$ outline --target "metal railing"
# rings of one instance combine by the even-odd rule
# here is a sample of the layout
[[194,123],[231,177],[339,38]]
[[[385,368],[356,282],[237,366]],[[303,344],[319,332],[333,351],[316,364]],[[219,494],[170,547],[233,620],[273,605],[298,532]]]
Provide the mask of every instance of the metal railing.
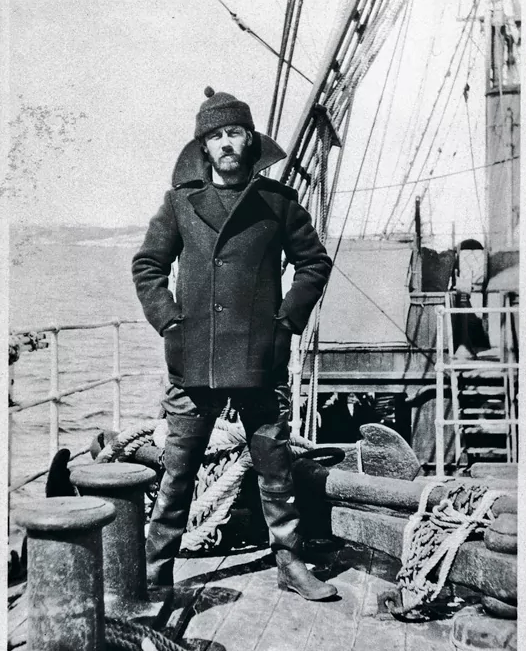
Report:
[[[115,319],[109,321],[81,324],[50,325],[36,328],[21,328],[11,331],[11,335],[18,335],[30,331],[37,334],[44,333],[50,333],[50,393],[44,397],[18,402],[9,408],[9,415],[40,405],[50,403],[49,457],[51,462],[59,447],[60,402],[64,397],[88,391],[107,384],[113,383],[112,416],[112,430],[120,432],[121,426],[121,382],[123,378],[164,375],[164,371],[143,371],[121,372],[120,335],[120,325],[139,324],[147,323],[145,319]],[[59,385],[59,333],[68,330],[92,330],[113,327],[113,371],[111,375],[98,380],[84,383],[61,391]],[[49,466],[37,471],[15,483],[11,485],[11,464],[9,464],[9,493],[19,489],[48,472]],[[90,446],[86,446],[72,454],[70,458],[73,459],[89,452]],[[11,450],[11,434],[12,428],[10,423],[9,441]]]
[[[455,458],[459,461],[461,450],[461,435],[460,426],[482,426],[486,425],[493,426],[497,423],[511,426],[507,441],[508,455],[508,461],[517,461],[517,427],[520,421],[515,417],[507,417],[496,419],[465,419],[460,417],[458,408],[454,410],[454,417],[450,419],[445,419],[445,376],[447,372],[451,374],[452,381],[451,385],[452,391],[458,391],[458,385],[456,381],[456,371],[485,370],[507,371],[507,380],[512,398],[514,398],[515,379],[514,374],[520,368],[517,362],[469,360],[456,361],[452,355],[451,314],[500,314],[505,316],[508,326],[511,315],[519,311],[517,307],[455,307],[437,306],[437,350],[435,367],[437,392],[436,401],[435,440],[436,472],[437,477],[443,477],[445,473],[444,435],[446,426],[451,425],[455,427]],[[449,333],[448,333],[450,356],[448,363],[445,362],[444,353],[445,343],[444,320],[448,316]]]

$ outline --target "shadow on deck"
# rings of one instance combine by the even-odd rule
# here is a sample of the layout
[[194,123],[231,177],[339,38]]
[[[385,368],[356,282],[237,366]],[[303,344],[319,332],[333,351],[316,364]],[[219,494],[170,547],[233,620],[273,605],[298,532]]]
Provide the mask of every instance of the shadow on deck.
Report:
[[340,599],[324,602],[307,602],[295,593],[278,590],[273,555],[266,549],[226,556],[208,556],[178,559],[174,570],[175,595],[168,611],[164,612],[165,633],[190,650],[211,651],[365,651],[373,648],[382,651],[440,651],[449,649],[450,620],[406,624],[393,619],[378,603],[378,596],[393,588],[399,562],[391,557],[357,545],[347,545],[335,552],[311,556],[315,574],[321,579],[329,580],[337,586]]

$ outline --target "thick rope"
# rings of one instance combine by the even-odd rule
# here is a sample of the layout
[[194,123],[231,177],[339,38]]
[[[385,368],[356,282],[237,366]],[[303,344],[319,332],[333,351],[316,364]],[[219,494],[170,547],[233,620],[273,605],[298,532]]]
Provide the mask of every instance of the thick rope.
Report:
[[[246,443],[245,433],[241,423],[217,418],[204,461],[199,470],[188,522],[188,530],[183,536],[182,547],[192,551],[217,545],[221,539],[220,527],[226,524],[230,518],[231,509],[240,491],[243,478],[247,470],[252,467],[252,462]],[[158,421],[127,429],[110,441],[97,456],[96,463],[106,463],[132,458],[141,446],[152,442],[154,429],[163,421]],[[311,443],[300,437],[292,436],[290,440],[290,449],[293,456],[313,447]]]
[[126,651],[141,651],[145,648],[142,643],[148,639],[152,644],[149,648],[154,648],[158,651],[184,651],[182,646],[181,646],[164,635],[148,626],[115,618],[105,617],[105,635],[106,643],[110,648]]
[[[243,478],[246,472],[253,464],[247,447],[245,447],[235,462],[230,461],[230,465],[224,464],[222,474],[200,494],[194,498],[190,510],[187,532],[182,537],[182,547],[192,551],[217,545],[221,541],[220,527],[226,524],[230,518],[231,508],[239,494]],[[293,436],[290,441],[291,454],[295,457],[314,446],[301,437]]]
[[107,463],[112,462],[118,459],[122,460],[133,456],[138,449],[144,445],[152,442],[152,435],[156,425],[150,422],[137,427],[137,426],[125,430],[109,442],[97,456],[95,460],[96,463]]
[[[436,599],[444,586],[459,548],[472,533],[481,531],[494,519],[491,508],[495,500],[505,493],[479,486],[470,487],[460,486],[449,491],[448,496],[428,513],[427,508],[428,498],[433,489],[443,484],[439,482],[426,485],[421,496],[418,511],[410,517],[404,532],[402,559],[402,567],[398,575],[398,606],[390,599],[388,603],[388,610],[395,615],[418,614],[418,609]],[[431,577],[436,575],[438,569],[438,575],[435,580]]]

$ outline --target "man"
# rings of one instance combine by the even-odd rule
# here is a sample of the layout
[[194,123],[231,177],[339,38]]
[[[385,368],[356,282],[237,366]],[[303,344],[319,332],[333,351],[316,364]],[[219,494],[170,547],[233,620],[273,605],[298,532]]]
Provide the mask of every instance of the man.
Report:
[[[231,95],[207,89],[196,119],[195,137],[181,152],[173,173],[173,188],[166,193],[163,206],[151,221],[143,245],[133,260],[133,279],[147,319],[163,337],[170,384],[163,402],[169,429],[165,450],[165,471],[151,521],[146,547],[148,583],[154,589],[172,586],[173,566],[187,522],[195,478],[215,422],[230,396],[232,406],[239,411],[258,478],[263,509],[277,563],[279,588],[294,590],[307,599],[324,599],[337,593],[335,587],[315,579],[298,556],[301,550],[298,512],[295,504],[288,441],[289,396],[287,367],[292,333],[301,333],[329,277],[331,262],[294,190],[259,173],[286,156],[273,140],[256,132],[249,106]],[[281,287],[281,257],[283,250],[296,268],[292,286],[283,299]],[[168,288],[168,275],[175,259],[179,259],[175,300]]]

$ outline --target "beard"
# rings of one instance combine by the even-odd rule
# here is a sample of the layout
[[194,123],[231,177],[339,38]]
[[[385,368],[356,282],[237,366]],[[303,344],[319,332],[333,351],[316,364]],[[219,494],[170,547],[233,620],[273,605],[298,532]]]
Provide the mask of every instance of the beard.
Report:
[[233,152],[228,154],[224,154],[217,158],[212,158],[210,155],[210,160],[212,165],[218,173],[228,174],[229,173],[237,173],[241,169],[243,162],[243,158],[238,154]]

